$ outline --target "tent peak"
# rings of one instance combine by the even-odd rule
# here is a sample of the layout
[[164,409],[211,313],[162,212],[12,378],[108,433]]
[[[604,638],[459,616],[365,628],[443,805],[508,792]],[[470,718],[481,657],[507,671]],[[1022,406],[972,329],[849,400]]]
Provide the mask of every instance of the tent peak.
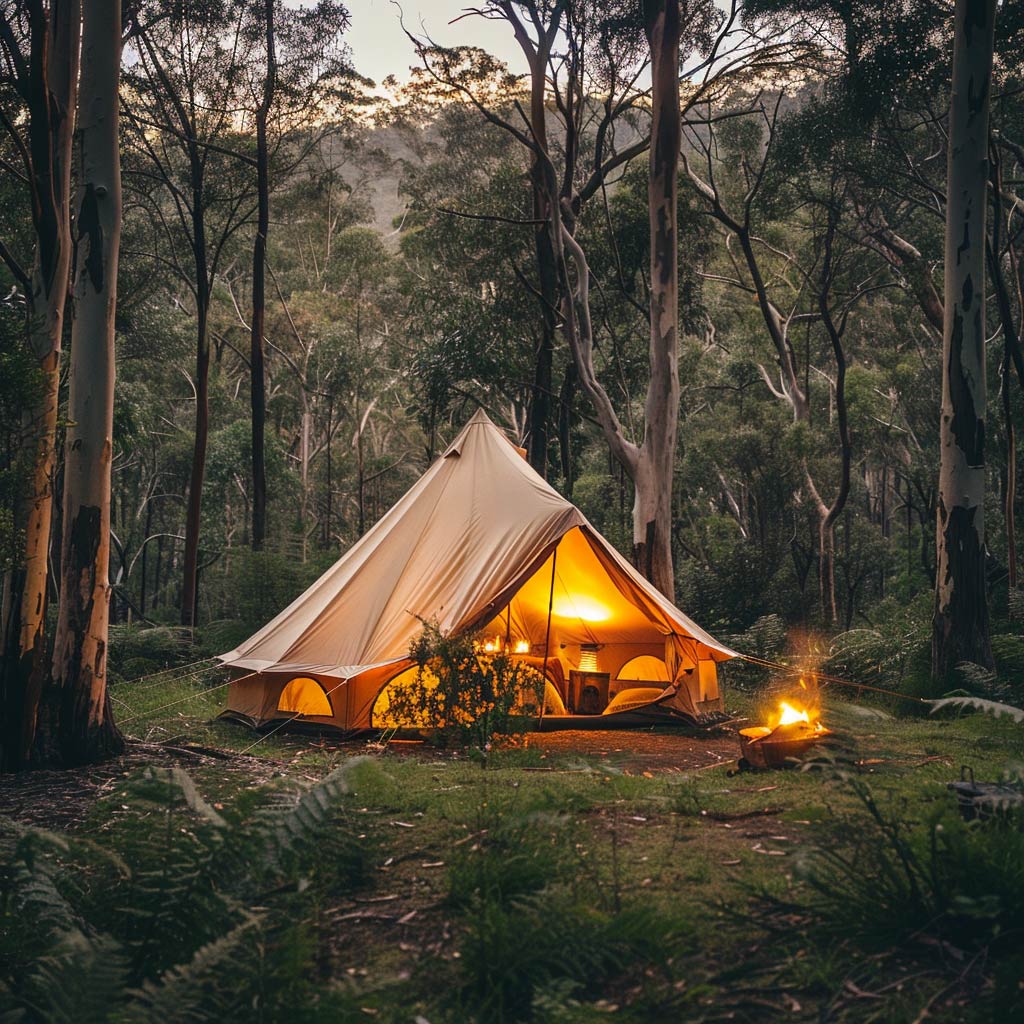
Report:
[[484,427],[508,444],[525,460],[527,460],[527,452],[508,436],[508,432],[493,421],[481,406],[476,411],[464,425],[455,439],[443,453],[442,458],[458,457],[462,452],[462,447],[468,437],[471,428],[478,427]]

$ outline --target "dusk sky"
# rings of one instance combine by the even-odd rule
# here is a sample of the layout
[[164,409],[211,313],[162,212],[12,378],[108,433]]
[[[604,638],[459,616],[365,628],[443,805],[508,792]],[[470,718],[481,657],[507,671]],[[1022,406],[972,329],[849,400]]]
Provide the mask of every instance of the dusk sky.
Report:
[[[350,0],[351,28],[346,35],[357,71],[379,83],[390,73],[402,81],[408,80],[410,66],[417,62],[413,48],[399,24],[399,5],[389,0]],[[406,0],[400,4],[406,27],[415,34],[427,33],[441,45],[467,44],[480,46],[509,64],[513,71],[525,70],[523,59],[508,24],[471,16],[451,25],[470,5],[464,0]]]

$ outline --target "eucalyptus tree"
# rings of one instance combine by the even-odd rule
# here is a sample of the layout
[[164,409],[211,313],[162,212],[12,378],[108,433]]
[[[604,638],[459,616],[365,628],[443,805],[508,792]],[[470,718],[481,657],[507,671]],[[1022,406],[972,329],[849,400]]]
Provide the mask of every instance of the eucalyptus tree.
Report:
[[562,306],[569,329],[566,333],[583,388],[593,406],[610,447],[634,482],[633,559],[639,570],[672,600],[675,594],[672,548],[672,502],[679,401],[678,346],[678,174],[681,133],[680,122],[679,71],[682,22],[679,0],[643,3],[644,31],[650,51],[652,84],[648,204],[650,244],[650,371],[644,410],[644,436],[639,446],[628,440],[607,392],[597,378],[593,361],[593,332],[588,295],[590,271],[583,250],[563,224],[560,251],[568,250],[576,269],[576,295],[567,297]]
[[115,315],[121,223],[121,193],[118,96],[121,50],[121,0],[91,0],[83,12],[81,78],[78,99],[79,168],[75,224],[76,257],[67,438],[65,443],[61,583],[51,674],[41,701],[34,747],[37,759],[71,765],[95,760],[123,750],[123,741],[113,721],[107,687],[111,477],[113,445]]
[[[631,32],[620,29],[621,12],[606,5],[555,0],[493,0],[472,14],[507,22],[530,68],[524,95],[526,109],[520,99],[521,83],[484,53],[466,48],[447,50],[414,38],[424,63],[428,89],[441,85],[450,99],[463,101],[493,125],[506,131],[529,158],[531,216],[517,215],[525,226],[533,226],[533,269],[524,282],[536,302],[539,327],[533,357],[531,394],[524,437],[532,466],[546,477],[553,412],[557,404],[561,437],[565,438],[565,422],[576,385],[576,366],[570,358],[556,404],[553,377],[555,337],[566,292],[561,257],[560,224],[572,232],[586,202],[603,193],[609,181],[633,159],[645,153],[649,144],[646,107],[648,89],[640,84],[648,62],[643,57],[642,30],[635,16],[627,19]],[[564,473],[569,460],[564,447],[561,453]]]
[[[945,291],[938,270],[944,260],[943,241],[947,218],[950,64],[955,20],[950,5],[942,0],[919,0],[897,7],[874,0],[857,3],[806,3],[801,0],[752,0],[748,5],[754,13],[800,14],[834,56],[818,100],[801,112],[809,127],[815,121],[819,138],[845,137],[850,177],[857,180],[850,197],[859,223],[858,240],[882,256],[919,305],[920,321],[910,327],[925,334],[937,348],[944,333]],[[1017,503],[1015,476],[1017,463],[1011,378],[1024,388],[1024,364],[1017,321],[1021,307],[1017,250],[1024,225],[1013,167],[1024,167],[1020,113],[1020,47],[1024,32],[1024,16],[1019,5],[1001,4],[995,18],[988,163],[992,210],[991,236],[986,246],[987,268],[1002,336],[1001,389],[1004,467],[1000,477],[1008,578],[1012,590],[1016,577],[1015,511]],[[936,506],[930,510],[933,521],[943,514]]]
[[16,525],[25,537],[23,554],[5,571],[0,675],[5,712],[0,767],[16,766],[28,755],[36,707],[46,671],[45,633],[62,336],[72,250],[70,215],[72,140],[77,93],[81,10],[78,0],[16,0],[0,9],[0,170],[17,184],[24,207],[30,209],[31,235],[21,240],[11,236],[19,217],[6,218],[0,233],[0,258],[24,299],[28,346],[40,367],[42,387],[32,390],[33,401],[26,411],[22,443],[32,451],[31,472],[16,510]]
[[[850,495],[853,456],[846,388],[849,359],[846,336],[854,309],[882,290],[896,287],[875,251],[857,244],[856,205],[842,147],[821,147],[820,162],[795,160],[792,146],[778,150],[786,119],[779,120],[786,93],[780,91],[771,103],[757,97],[752,109],[742,104],[725,121],[711,116],[688,130],[690,148],[683,160],[693,189],[720,230],[726,268],[711,277],[755,302],[774,356],[774,368],[756,363],[765,387],[790,413],[796,429],[809,432],[813,419],[811,369],[826,377],[828,424],[835,418],[838,464],[832,494],[827,498],[813,459],[803,456],[801,484],[818,519],[818,556],[821,606],[824,617],[834,623],[838,614],[835,578],[835,525]],[[826,369],[814,365],[809,347],[812,330],[826,341]],[[803,331],[807,347],[801,359],[794,340]],[[789,227],[780,238],[779,223]]]
[[956,3],[947,160],[947,189],[944,291],[946,296],[943,336],[943,373],[941,402],[935,607],[931,667],[935,679],[946,680],[959,662],[971,662],[992,668],[985,572],[985,552],[986,312],[985,263],[990,103],[996,0],[960,0]]
[[[687,6],[685,23],[678,16],[680,8],[645,7],[642,15],[631,6],[523,2],[511,4],[492,3],[477,13],[508,20],[532,68],[540,69],[543,58],[559,116],[558,139],[545,120],[543,137],[504,82],[485,97],[480,88],[494,79],[481,79],[479,63],[466,62],[466,53],[418,45],[428,73],[437,82],[468,102],[488,121],[511,134],[541,173],[532,175],[532,183],[546,192],[541,216],[557,269],[560,329],[571,355],[571,366],[612,451],[634,484],[634,559],[666,593],[673,593],[670,534],[670,507],[660,496],[670,492],[676,421],[671,378],[676,372],[676,332],[663,323],[653,326],[647,414],[655,419],[644,427],[644,439],[638,443],[627,437],[615,408],[598,377],[594,361],[593,322],[589,311],[590,267],[575,229],[585,202],[596,195],[605,195],[610,175],[649,148],[648,126],[635,115],[648,91],[637,87],[653,54],[662,61],[680,48],[676,38],[683,39],[690,67],[672,66],[672,79],[678,84],[681,73],[688,83],[688,103],[704,97],[732,74],[756,61],[765,71],[792,55],[790,44],[761,38],[737,27],[738,9],[722,15],[712,3]],[[677,104],[671,92],[650,100],[652,111],[667,101],[670,109],[660,123],[663,131],[670,132]],[[673,276],[664,244],[654,254],[662,262],[655,273]],[[540,70],[531,75],[531,98],[544,91]],[[666,166],[659,163],[653,188],[664,188]],[[632,120],[633,130],[627,140],[615,136]],[[668,89],[668,73],[652,78]],[[592,157],[580,157],[589,137]],[[564,30],[565,42],[556,49],[553,43]],[[536,289],[539,302],[547,304],[543,288]],[[588,103],[592,89],[602,99]]]

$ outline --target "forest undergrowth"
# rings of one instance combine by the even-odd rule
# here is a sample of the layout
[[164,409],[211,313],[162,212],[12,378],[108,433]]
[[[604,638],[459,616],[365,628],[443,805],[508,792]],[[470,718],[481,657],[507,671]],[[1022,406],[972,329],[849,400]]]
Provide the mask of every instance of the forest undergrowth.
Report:
[[[1013,814],[967,825],[945,785],[968,763],[980,779],[1014,778],[1024,760],[1020,726],[1009,718],[956,714],[909,716],[826,689],[824,715],[837,740],[800,770],[732,775],[736,763],[708,756],[705,770],[676,770],[668,758],[643,766],[644,734],[619,733],[604,749],[548,750],[531,736],[480,761],[426,744],[368,745],[277,733],[264,739],[213,718],[222,703],[218,672],[200,668],[116,684],[111,691],[134,744],[118,763],[70,776],[84,782],[73,813],[48,823],[46,810],[20,802],[0,827],[0,998],[8,1019],[31,1021],[466,1021],[719,1020],[949,1021],[1011,1019],[1024,1008],[1019,953],[1024,829]],[[727,730],[718,736],[666,733],[657,742],[680,755],[731,743]],[[754,683],[728,691],[729,708],[740,717],[756,717],[766,692]],[[186,664],[187,651],[168,630],[162,657]],[[9,779],[0,793],[5,805],[18,790]]]

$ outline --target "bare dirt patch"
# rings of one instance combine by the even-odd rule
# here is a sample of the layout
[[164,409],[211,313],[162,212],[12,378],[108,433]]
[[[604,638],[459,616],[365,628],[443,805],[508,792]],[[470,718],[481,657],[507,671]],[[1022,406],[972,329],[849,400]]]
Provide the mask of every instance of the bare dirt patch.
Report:
[[569,731],[527,734],[526,748],[560,756],[582,755],[607,760],[610,765],[632,774],[683,773],[735,762],[738,756],[738,740],[733,732],[721,729],[705,733],[623,731],[619,730]]
[[[0,778],[0,814],[44,828],[61,829],[81,827],[95,801],[111,793],[125,777],[147,766],[179,766],[191,771],[212,769],[238,777],[240,786],[258,785],[281,773],[292,774],[302,755],[332,750],[355,754],[366,753],[366,739],[342,740],[294,735],[295,755],[287,761],[240,755],[228,750],[131,742],[125,754],[103,764],[68,770],[37,770]],[[586,730],[527,734],[522,741],[526,750],[541,751],[541,759],[562,762],[575,756],[600,761],[626,774],[649,776],[689,772],[734,763],[739,753],[735,733],[721,729],[705,733]],[[387,745],[391,755],[432,761],[447,755],[428,743],[403,741]],[[300,773],[300,777],[312,781],[316,777]],[[547,770],[541,764],[532,770]]]

